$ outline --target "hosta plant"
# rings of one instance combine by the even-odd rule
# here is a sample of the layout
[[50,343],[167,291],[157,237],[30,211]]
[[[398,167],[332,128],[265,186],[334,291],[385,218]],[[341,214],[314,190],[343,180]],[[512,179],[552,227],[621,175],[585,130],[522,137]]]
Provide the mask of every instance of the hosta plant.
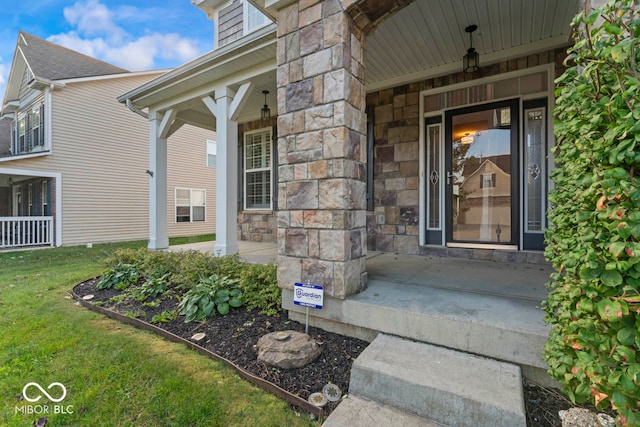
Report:
[[105,289],[114,288],[118,290],[123,290],[133,284],[137,283],[140,276],[139,274],[138,267],[134,264],[120,263],[112,268],[108,268],[103,274],[100,280],[96,285],[97,289]]
[[545,320],[552,325],[544,353],[550,374],[563,384],[563,390],[575,402],[591,402],[602,408],[611,407],[618,412],[617,424],[627,426],[640,426],[640,74],[640,18],[636,0],[617,0],[593,12],[587,9],[574,19],[575,43],[568,53],[568,69],[557,81],[555,117],[557,144],[554,150],[557,166],[551,176],[556,188],[550,194],[549,229],[546,236],[547,247],[545,253],[555,269],[550,285],[550,292],[544,304]]
[[207,278],[203,279],[194,287],[185,293],[178,306],[179,314],[185,316],[185,322],[201,321],[211,316],[215,315],[216,311],[221,315],[225,315],[229,313],[230,308],[235,308],[243,305],[242,296],[242,292],[238,289],[234,287],[238,281],[227,276],[220,276],[213,274]]

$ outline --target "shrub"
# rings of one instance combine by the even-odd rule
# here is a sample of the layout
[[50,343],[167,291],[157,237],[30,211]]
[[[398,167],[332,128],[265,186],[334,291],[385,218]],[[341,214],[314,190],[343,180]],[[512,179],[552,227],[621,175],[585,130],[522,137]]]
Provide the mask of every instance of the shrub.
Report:
[[171,278],[171,282],[181,289],[186,290],[190,289],[197,285],[203,279],[209,277],[215,272],[215,259],[212,255],[195,251],[185,251],[176,253],[176,271]]
[[277,269],[275,265],[271,264],[264,265],[260,264],[244,264],[239,277],[240,281],[239,283],[244,295],[245,306],[250,310],[257,309],[263,314],[270,315],[274,315],[278,314],[282,311],[281,300],[281,290],[278,286],[277,281]]
[[640,178],[640,72],[640,22],[632,0],[619,0],[608,4],[598,11],[582,13],[573,20],[578,32],[568,58],[573,64],[558,80],[556,122],[557,145],[554,150],[558,166],[551,175],[556,187],[550,194],[550,227],[546,235],[547,247],[545,253],[556,271],[552,276],[550,293],[544,304],[545,320],[552,326],[545,350],[545,358],[550,367],[549,373],[564,385],[563,390],[575,402],[591,401],[601,408],[611,406],[618,411],[618,424],[640,427]]

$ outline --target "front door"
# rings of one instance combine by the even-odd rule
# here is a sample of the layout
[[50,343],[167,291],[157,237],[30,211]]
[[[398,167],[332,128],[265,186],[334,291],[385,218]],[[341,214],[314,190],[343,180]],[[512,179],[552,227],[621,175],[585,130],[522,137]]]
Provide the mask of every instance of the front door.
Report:
[[448,245],[497,245],[517,248],[519,236],[518,212],[519,208],[518,185],[518,100],[511,100],[450,111],[445,114],[445,204],[447,224],[446,240]]

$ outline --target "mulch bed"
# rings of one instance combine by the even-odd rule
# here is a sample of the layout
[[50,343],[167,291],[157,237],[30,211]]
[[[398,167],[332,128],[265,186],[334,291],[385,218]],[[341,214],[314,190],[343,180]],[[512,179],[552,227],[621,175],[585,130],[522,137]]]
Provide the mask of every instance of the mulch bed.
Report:
[[[230,311],[226,316],[214,316],[201,323],[185,323],[182,315],[175,320],[154,325],[190,341],[193,335],[200,332],[205,333],[207,338],[197,344],[228,360],[249,373],[265,380],[305,400],[313,393],[320,392],[326,384],[332,383],[338,386],[344,394],[348,392],[351,364],[369,344],[365,341],[329,332],[309,326],[309,335],[315,339],[321,349],[321,354],[314,362],[302,368],[286,370],[272,367],[257,361],[256,343],[261,336],[272,332],[288,330],[305,332],[305,325],[287,319],[286,315],[268,316],[241,307]],[[561,427],[558,410],[570,409],[573,405],[559,390],[546,388],[524,381],[524,395],[528,427]],[[101,290],[96,289],[97,279],[91,279],[77,285],[73,291],[80,297],[90,294],[94,295],[90,302],[119,313],[151,323],[152,316],[164,311],[176,309],[178,301],[176,297],[163,299],[159,305],[151,307],[132,300],[116,303],[109,301],[122,292],[113,289]],[[329,402],[325,408],[326,413],[330,413],[340,402]]]

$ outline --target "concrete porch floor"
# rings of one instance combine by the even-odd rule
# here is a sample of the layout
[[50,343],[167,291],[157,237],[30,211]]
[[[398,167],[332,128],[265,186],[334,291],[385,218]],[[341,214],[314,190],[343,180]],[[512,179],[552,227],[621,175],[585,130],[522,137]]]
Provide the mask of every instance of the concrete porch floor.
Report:
[[[312,310],[311,324],[328,330],[358,337],[372,341],[379,332],[408,339],[437,345],[520,365],[524,376],[537,382],[549,384],[541,354],[550,329],[544,322],[540,306],[547,293],[545,286],[553,269],[546,264],[508,263],[467,259],[404,255],[374,252],[367,255],[368,286],[366,290],[345,300],[339,300],[326,297],[323,310]],[[277,262],[277,243],[239,242],[239,255],[243,261],[259,263]],[[293,304],[293,291],[284,289],[283,294],[283,306],[293,320],[304,321],[304,309]],[[195,250],[213,253],[214,242],[198,243],[171,247],[170,250]]]
[[[453,291],[528,301],[534,306],[538,306],[542,300],[546,298],[547,291],[545,285],[552,271],[550,266],[542,264],[508,263],[456,258],[444,258],[432,256],[407,255],[376,252],[369,252],[367,256],[367,270],[369,279],[394,284],[406,284]],[[239,246],[239,256],[244,261],[254,263],[277,263],[277,243],[261,243],[240,241]],[[171,246],[171,251],[194,250],[214,254],[214,242],[200,242],[191,244]]]

